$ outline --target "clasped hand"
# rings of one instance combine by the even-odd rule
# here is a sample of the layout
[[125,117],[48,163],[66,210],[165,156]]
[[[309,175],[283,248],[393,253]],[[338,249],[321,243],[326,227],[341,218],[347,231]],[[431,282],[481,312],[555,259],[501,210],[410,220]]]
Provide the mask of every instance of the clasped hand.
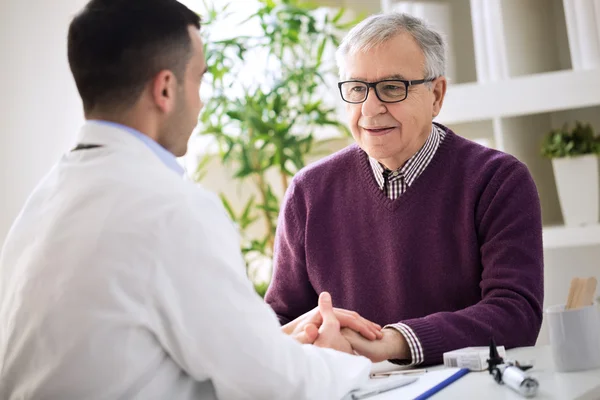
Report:
[[388,359],[397,358],[406,353],[405,348],[406,344],[402,335],[394,329],[382,329],[381,326],[362,317],[357,312],[333,308],[331,296],[326,291],[320,294],[317,307],[282,327],[282,331],[304,344],[312,344],[316,346],[329,348],[351,354],[358,354],[370,358],[374,363]]

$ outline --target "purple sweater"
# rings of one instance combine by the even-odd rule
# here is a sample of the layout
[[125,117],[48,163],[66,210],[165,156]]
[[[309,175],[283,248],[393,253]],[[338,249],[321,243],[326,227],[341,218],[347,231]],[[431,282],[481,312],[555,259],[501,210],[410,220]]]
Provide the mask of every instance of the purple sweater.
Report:
[[288,189],[278,224],[273,281],[265,298],[284,324],[317,306],[318,292],[327,291],[331,293],[335,307],[353,310],[370,320],[383,325],[401,322],[412,328],[422,345],[425,364],[440,363],[444,352],[468,346],[487,346],[492,335],[498,344],[509,348],[535,344],[542,321],[543,286],[543,254],[540,204],[536,188],[526,166],[511,156],[473,143],[449,131],[428,168],[398,200],[389,200],[378,187],[366,154],[358,146],[353,145],[301,171]]

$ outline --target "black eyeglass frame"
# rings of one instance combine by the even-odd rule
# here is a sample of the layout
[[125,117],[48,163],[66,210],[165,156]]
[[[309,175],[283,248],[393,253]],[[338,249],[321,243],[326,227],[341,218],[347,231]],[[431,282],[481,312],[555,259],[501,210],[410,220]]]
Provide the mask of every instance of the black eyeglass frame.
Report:
[[[387,79],[375,82],[368,82],[357,80],[351,80],[338,82],[338,86],[341,98],[344,101],[351,104],[359,104],[364,103],[367,99],[370,92],[369,88],[373,88],[375,94],[380,101],[384,103],[397,103],[405,100],[408,96],[408,90],[410,86],[418,85],[434,81],[437,78],[428,78],[430,79],[413,80],[391,79]],[[386,82],[402,82],[405,86],[405,96],[403,99],[392,101],[388,101],[381,99],[377,90],[376,86],[379,84]],[[365,97],[362,101],[357,101],[355,102],[346,100],[342,92],[342,85],[346,83],[352,83],[352,82],[365,84],[368,88]]]

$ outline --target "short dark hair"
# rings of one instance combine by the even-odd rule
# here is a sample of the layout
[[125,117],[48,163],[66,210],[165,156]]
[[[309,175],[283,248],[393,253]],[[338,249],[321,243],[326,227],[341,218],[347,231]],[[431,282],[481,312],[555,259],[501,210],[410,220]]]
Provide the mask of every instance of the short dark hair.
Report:
[[188,26],[194,26],[200,29],[200,17],[176,0],[91,0],[81,12],[71,22],[68,34],[68,54],[69,64],[86,113],[96,109],[112,111],[118,107],[127,107],[133,105],[148,82],[162,70],[167,69],[172,71],[179,81],[184,76],[185,68],[192,54],[192,46]]

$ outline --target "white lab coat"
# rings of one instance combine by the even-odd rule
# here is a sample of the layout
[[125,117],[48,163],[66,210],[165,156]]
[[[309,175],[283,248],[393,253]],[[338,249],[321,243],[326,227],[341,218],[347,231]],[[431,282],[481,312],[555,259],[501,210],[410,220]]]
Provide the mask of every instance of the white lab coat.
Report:
[[236,231],[216,196],[185,180],[164,165],[154,153],[138,139],[118,128],[86,123],[77,143],[99,144],[104,147],[66,153],[35,190],[11,230],[0,257],[0,399],[213,399],[247,399],[337,399],[366,381],[371,363],[365,358],[298,343],[282,333],[274,313],[254,291],[245,274]]

